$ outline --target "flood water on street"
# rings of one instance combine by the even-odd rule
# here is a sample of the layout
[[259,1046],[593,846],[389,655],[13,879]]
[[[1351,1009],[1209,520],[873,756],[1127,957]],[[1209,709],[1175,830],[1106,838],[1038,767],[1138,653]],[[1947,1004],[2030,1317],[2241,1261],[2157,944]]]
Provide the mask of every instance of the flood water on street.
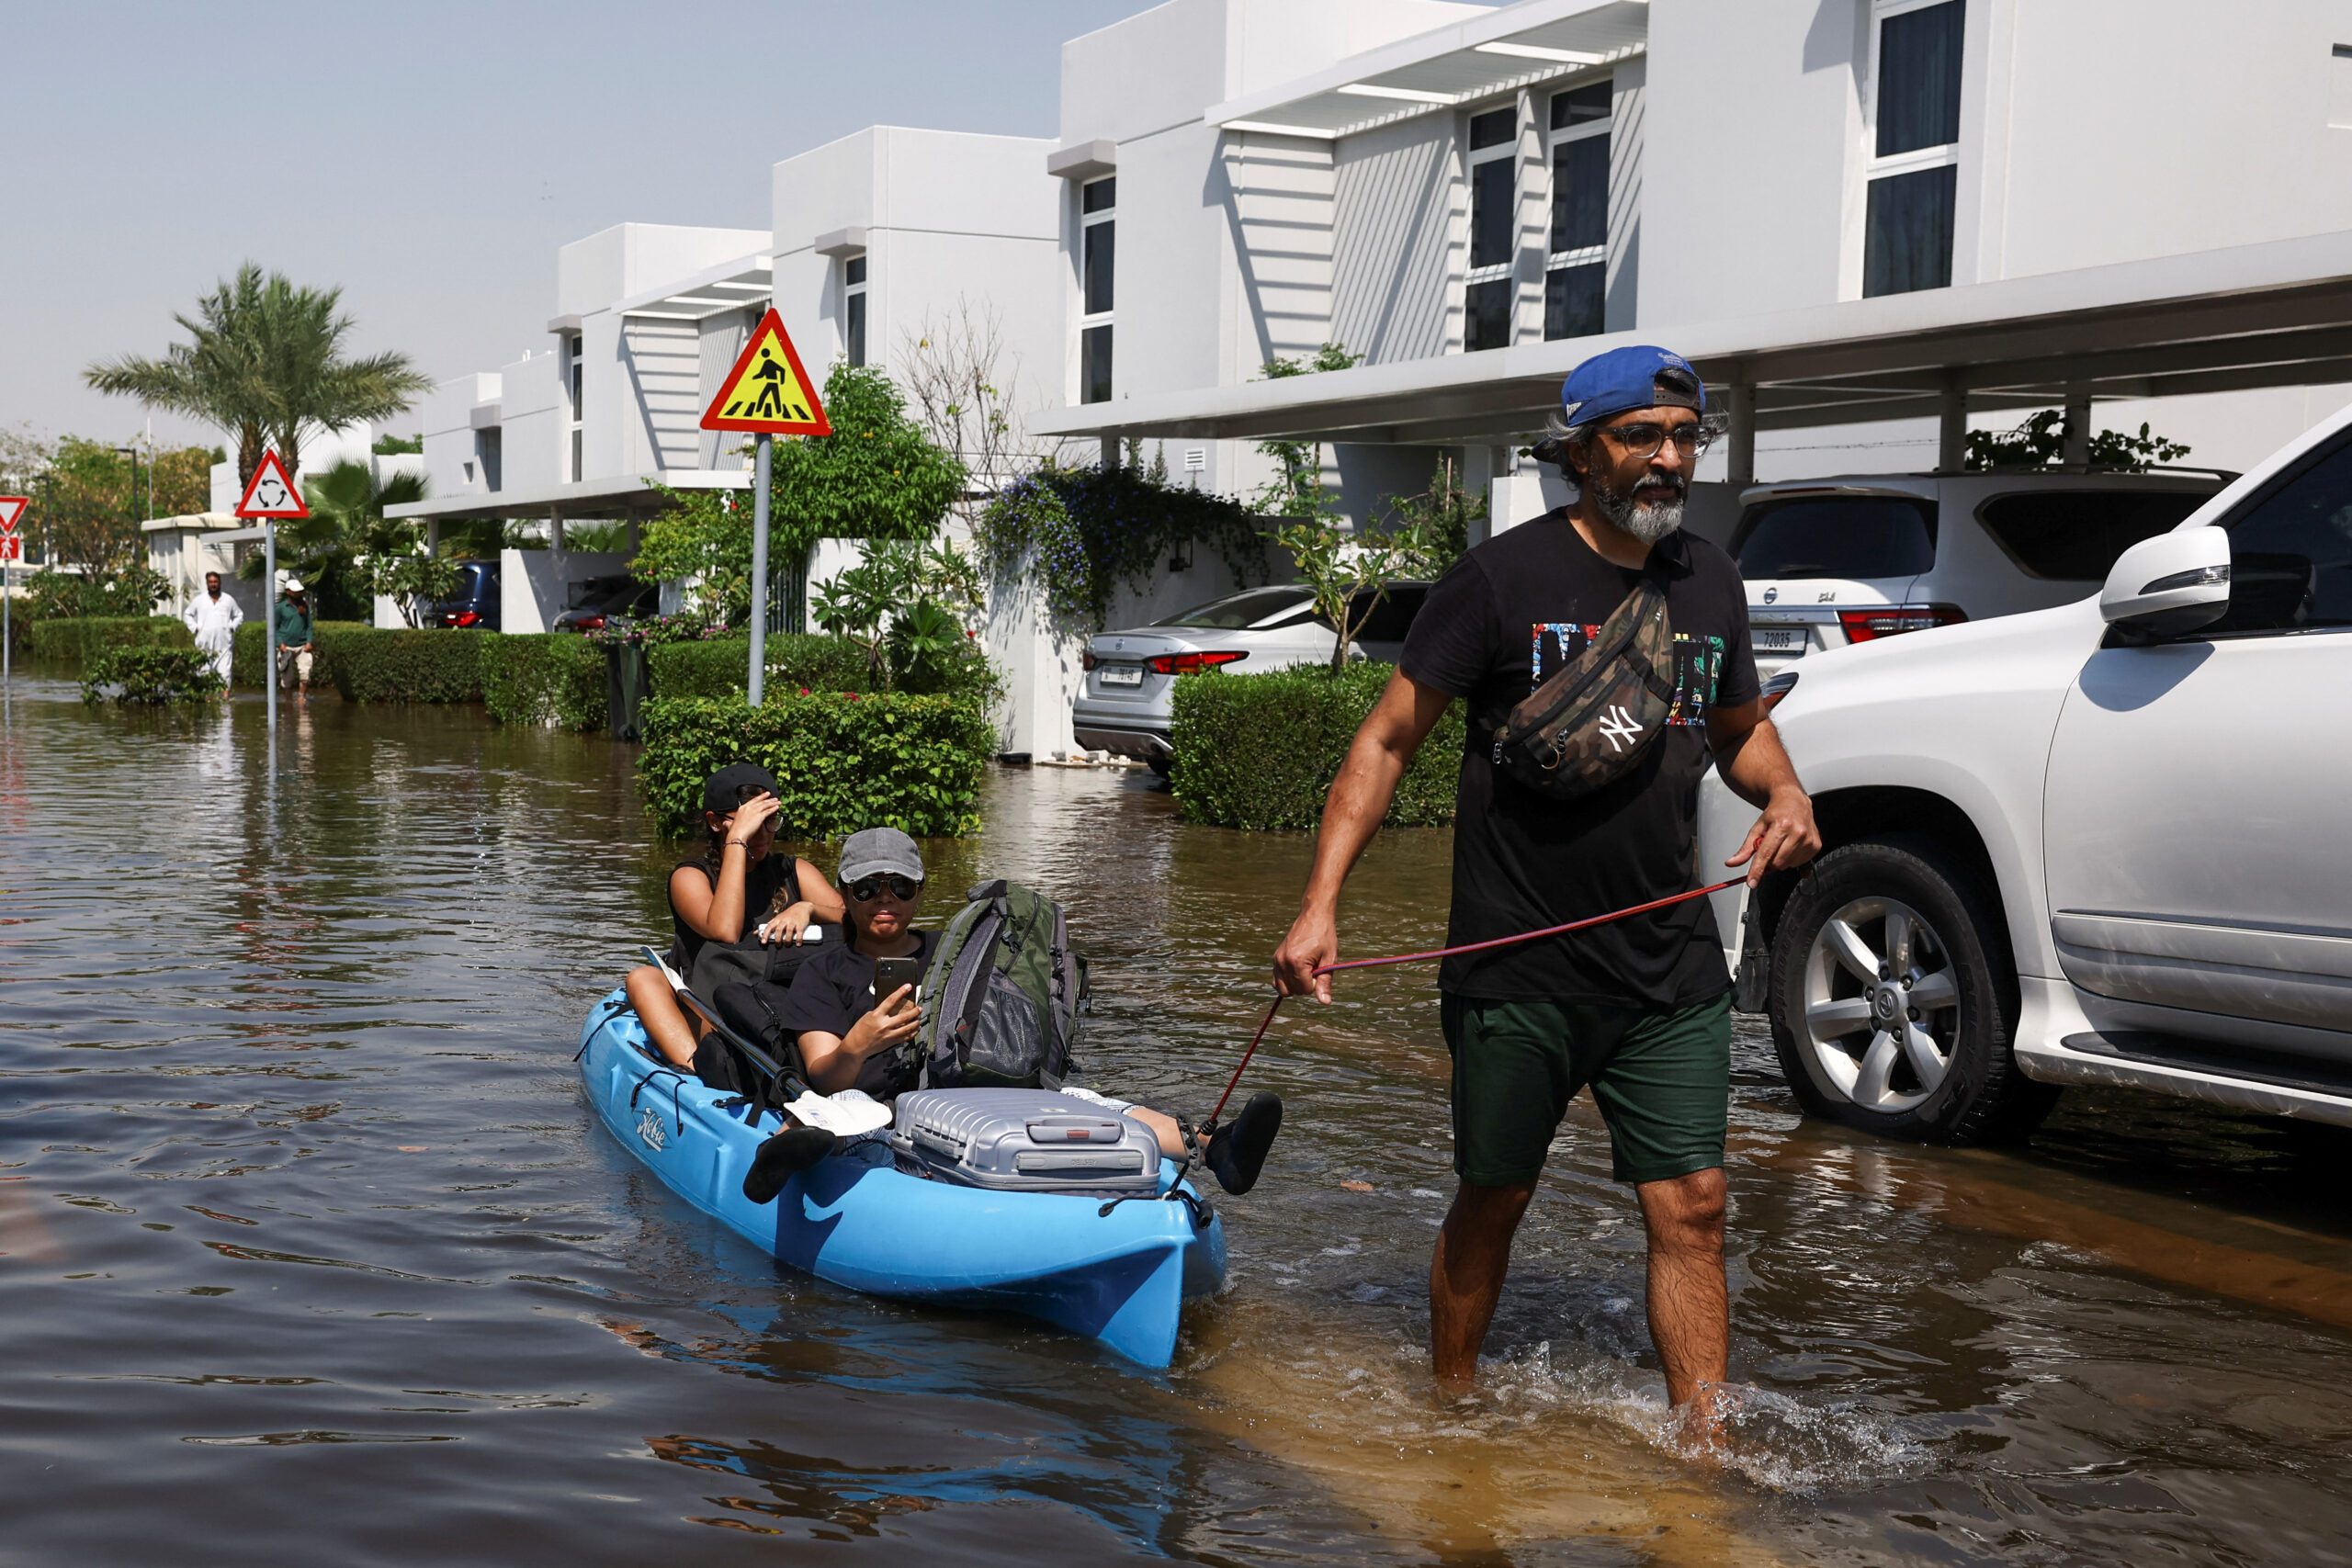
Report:
[[[1028,1322],[893,1306],[788,1273],[667,1192],[596,1124],[571,1063],[582,1013],[668,926],[628,746],[490,726],[477,710],[352,708],[327,697],[288,716],[271,789],[255,700],[191,718],[88,712],[65,682],[19,680],[0,728],[0,1562],[21,1563],[800,1562],[819,1550],[895,1562],[1035,1564],[1151,1556],[1224,1562],[2246,1564],[2352,1562],[2352,1250],[2343,1135],[2119,1093],[2074,1092],[2029,1149],[1959,1153],[1880,1145],[1798,1119],[1758,1020],[1741,1021],[1730,1158],[1736,1380],[1745,1385],[1727,1468],[1694,1464],[1670,1443],[1642,1316],[1642,1232],[1589,1100],[1577,1103],[1521,1238],[1479,1397],[1446,1406],[1429,1393],[1423,1319],[1428,1248],[1451,1188],[1442,1046],[1426,970],[1348,976],[1333,1009],[1283,1015],[1252,1074],[1287,1097],[1290,1119],[1258,1191],[1223,1204],[1234,1257],[1229,1292],[1191,1312],[1174,1369],[1151,1375]],[[1009,768],[992,773],[978,840],[932,847],[933,907],[982,873],[1028,881],[1065,901],[1094,971],[1086,1082],[1148,1103],[1205,1113],[1265,1000],[1268,957],[1297,903],[1307,840],[1186,828],[1148,775]],[[1341,933],[1351,955],[1430,946],[1443,930],[1448,835],[1386,834],[1354,875]]]

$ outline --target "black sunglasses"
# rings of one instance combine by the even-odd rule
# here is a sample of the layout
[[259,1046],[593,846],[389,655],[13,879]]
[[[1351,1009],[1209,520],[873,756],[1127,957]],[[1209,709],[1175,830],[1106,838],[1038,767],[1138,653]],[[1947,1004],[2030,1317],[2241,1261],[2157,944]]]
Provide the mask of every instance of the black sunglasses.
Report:
[[861,879],[847,886],[847,890],[851,897],[861,902],[870,902],[876,899],[886,886],[896,899],[904,902],[913,900],[924,886],[922,882],[895,874],[879,874]]

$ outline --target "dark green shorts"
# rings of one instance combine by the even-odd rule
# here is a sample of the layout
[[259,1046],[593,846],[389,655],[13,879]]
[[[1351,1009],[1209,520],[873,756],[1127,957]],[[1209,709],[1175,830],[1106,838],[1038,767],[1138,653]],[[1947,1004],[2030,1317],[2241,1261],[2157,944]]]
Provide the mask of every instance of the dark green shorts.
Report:
[[1568,1103],[1588,1084],[1611,1134],[1615,1179],[1634,1183],[1670,1179],[1722,1166],[1726,1134],[1730,1029],[1729,997],[1665,1010],[1629,1005],[1494,1000],[1444,994],[1442,1025],[1453,1057],[1452,1095],[1456,1172],[1474,1186],[1517,1186],[1535,1182]]

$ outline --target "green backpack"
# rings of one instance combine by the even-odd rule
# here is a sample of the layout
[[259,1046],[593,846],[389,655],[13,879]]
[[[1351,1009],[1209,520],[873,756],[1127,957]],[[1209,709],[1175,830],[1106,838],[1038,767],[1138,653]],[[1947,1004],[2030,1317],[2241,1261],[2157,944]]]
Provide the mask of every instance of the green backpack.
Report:
[[1086,961],[1070,949],[1065,914],[1058,904],[1026,887],[1000,880],[977,885],[944,929],[930,964],[926,1015],[909,1049],[923,1066],[928,1087],[1057,1088],[1071,1070],[1080,1016],[1090,998]]

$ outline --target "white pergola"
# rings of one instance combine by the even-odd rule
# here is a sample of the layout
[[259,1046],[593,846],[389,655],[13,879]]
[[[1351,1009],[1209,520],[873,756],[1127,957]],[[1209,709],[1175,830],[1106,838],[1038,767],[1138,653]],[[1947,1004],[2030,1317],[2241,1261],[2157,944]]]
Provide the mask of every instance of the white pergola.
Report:
[[2092,400],[2352,382],[2352,231],[2336,232],[1743,317],[1644,326],[1637,330],[1055,409],[1030,423],[1035,434],[1118,442],[1131,436],[1423,444],[1506,443],[1532,436],[1558,405],[1561,381],[1577,364],[1604,349],[1639,341],[1664,344],[1693,361],[1730,412],[1729,479],[1752,481],[1756,431],[1913,418],[1939,420],[1939,467],[1959,468],[1970,411],[2065,406],[2075,440],[2087,442]]

